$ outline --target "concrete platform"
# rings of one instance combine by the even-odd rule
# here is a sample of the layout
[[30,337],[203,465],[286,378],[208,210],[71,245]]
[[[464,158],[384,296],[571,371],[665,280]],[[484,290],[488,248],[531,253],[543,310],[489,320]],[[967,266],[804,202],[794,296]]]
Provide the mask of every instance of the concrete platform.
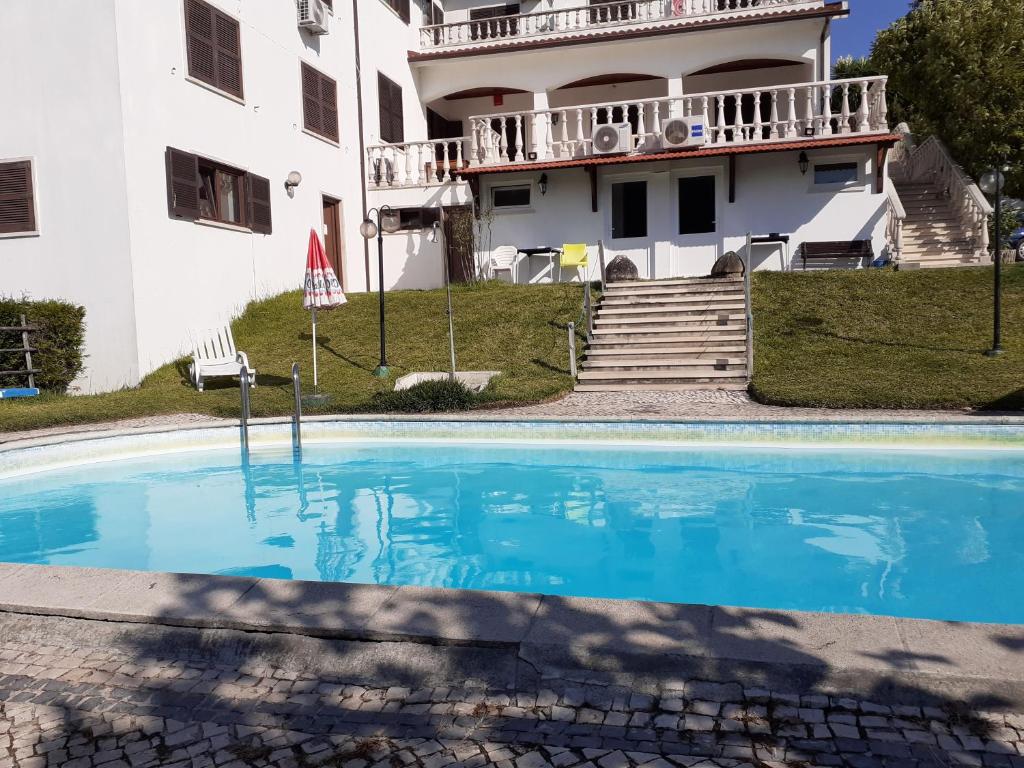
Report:
[[421,659],[424,645],[439,653],[461,654],[476,648],[504,678],[596,677],[639,688],[658,688],[675,681],[698,679],[755,687],[849,695],[876,701],[923,705],[962,700],[990,710],[1024,711],[1024,627],[925,621],[893,618],[558,597],[528,594],[291,581],[28,565],[0,564],[0,624],[26,614],[165,626],[205,628],[272,634],[277,647],[310,638],[388,645],[390,662],[398,669],[408,659]]

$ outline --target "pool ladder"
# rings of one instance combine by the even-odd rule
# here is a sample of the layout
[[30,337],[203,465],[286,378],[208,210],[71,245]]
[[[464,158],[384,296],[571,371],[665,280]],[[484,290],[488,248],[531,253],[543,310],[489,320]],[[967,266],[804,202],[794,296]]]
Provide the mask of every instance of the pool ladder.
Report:
[[[250,393],[250,385],[247,367],[242,366],[240,370],[241,416],[241,446],[243,462],[248,463],[250,450],[249,437],[249,420],[251,416]],[[301,459],[302,450],[301,427],[302,410],[301,405],[301,388],[299,368],[298,363],[294,363],[291,370],[294,395],[294,415],[292,425],[292,436],[293,452],[297,459]]]

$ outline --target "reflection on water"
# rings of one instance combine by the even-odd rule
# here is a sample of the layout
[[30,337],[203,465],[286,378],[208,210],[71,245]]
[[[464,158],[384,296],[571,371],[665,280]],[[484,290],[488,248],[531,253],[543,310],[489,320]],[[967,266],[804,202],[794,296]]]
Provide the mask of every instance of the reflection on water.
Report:
[[406,584],[818,610],[857,611],[937,618],[1022,622],[1024,609],[1005,586],[1024,577],[1024,467],[1018,454],[797,453],[748,450],[665,451],[568,449],[441,445],[404,447],[308,447],[304,465],[282,455],[259,456],[243,468],[222,453],[96,466],[0,484],[0,560],[387,584]]

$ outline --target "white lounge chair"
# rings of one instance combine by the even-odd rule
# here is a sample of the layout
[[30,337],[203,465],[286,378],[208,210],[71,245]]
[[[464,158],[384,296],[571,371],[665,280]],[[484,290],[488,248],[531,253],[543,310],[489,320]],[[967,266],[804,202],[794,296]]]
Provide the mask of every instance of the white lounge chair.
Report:
[[198,391],[203,392],[205,379],[215,377],[231,377],[240,375],[240,370],[243,365],[247,371],[250,385],[256,386],[256,370],[250,367],[246,353],[237,351],[229,325],[221,328],[194,330],[190,333],[193,349],[193,361],[189,368],[190,378]]

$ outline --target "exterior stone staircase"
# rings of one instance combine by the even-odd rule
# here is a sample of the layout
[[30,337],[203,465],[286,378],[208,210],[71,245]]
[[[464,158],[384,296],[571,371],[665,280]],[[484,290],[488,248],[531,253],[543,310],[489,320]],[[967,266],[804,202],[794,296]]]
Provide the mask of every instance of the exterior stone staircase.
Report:
[[746,307],[743,279],[680,278],[671,280],[609,282],[596,309],[593,336],[579,376],[576,391],[630,391],[716,389],[746,390],[748,379]]
[[903,245],[900,262],[900,269],[980,265],[982,261],[977,249],[975,234],[964,226],[960,217],[955,211],[951,202],[932,181],[904,181],[894,180],[897,192],[906,212],[903,222]]

